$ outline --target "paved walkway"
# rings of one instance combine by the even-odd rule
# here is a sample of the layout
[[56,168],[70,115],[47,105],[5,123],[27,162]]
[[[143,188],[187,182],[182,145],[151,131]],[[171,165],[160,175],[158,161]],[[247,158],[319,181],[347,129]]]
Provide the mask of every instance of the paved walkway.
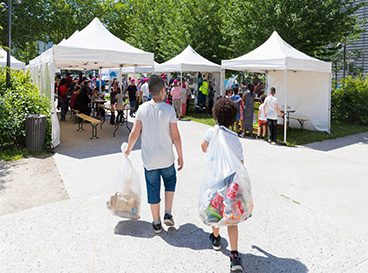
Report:
[[[199,186],[204,175],[204,156],[201,152],[199,145],[207,126],[192,122],[180,122],[185,154],[185,169],[180,173],[174,211],[177,229],[168,231],[159,236],[152,236],[149,208],[145,203],[142,209],[142,222],[126,221],[113,216],[106,210],[105,205],[111,183],[116,175],[121,157],[119,150],[122,140],[126,140],[128,132],[122,128],[118,131],[117,137],[113,139],[110,124],[105,124],[99,140],[89,141],[90,127],[85,125],[86,132],[75,132],[76,126],[70,123],[62,124],[62,143],[54,157],[67,191],[71,199],[6,216],[0,217],[0,272],[228,272],[229,265],[226,251],[218,253],[211,249],[208,241],[209,229],[202,224],[196,212]],[[246,139],[241,140],[245,154],[245,161],[252,179],[255,204],[254,217],[240,225],[239,245],[247,272],[275,273],[280,272],[343,272],[356,273],[368,271],[368,221],[366,214],[368,207],[367,199],[368,155],[367,134],[361,134],[348,141],[343,139],[306,147],[290,148],[269,145],[264,142]],[[144,190],[142,164],[140,158],[140,150],[135,150],[131,157],[140,173]]]

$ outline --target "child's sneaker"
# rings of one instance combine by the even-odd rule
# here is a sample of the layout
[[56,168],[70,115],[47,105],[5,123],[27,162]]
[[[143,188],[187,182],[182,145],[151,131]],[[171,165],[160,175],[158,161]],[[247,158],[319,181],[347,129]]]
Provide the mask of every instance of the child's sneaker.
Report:
[[174,222],[173,217],[171,214],[165,213],[164,218],[164,224],[167,226],[174,226]]
[[230,267],[231,271],[236,271],[241,272],[243,271],[242,262],[241,264],[241,259],[238,253],[232,253],[230,256]]
[[161,233],[162,229],[161,221],[160,223],[156,224],[153,222],[152,221],[152,225],[154,233],[158,234]]
[[213,249],[217,251],[221,250],[221,236],[215,237],[213,233],[210,234],[210,239]]

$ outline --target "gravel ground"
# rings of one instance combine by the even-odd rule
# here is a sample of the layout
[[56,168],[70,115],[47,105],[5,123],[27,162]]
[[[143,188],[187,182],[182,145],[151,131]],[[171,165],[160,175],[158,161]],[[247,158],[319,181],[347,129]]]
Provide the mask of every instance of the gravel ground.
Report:
[[28,158],[13,162],[0,162],[0,215],[3,215],[12,213],[61,200],[67,199],[68,196],[57,168],[53,157],[48,157],[44,158]]
[[[83,132],[76,132],[76,125],[67,122],[62,124],[62,143],[54,157],[67,191],[71,199],[0,217],[0,272],[69,272],[158,272],[229,272],[228,249],[228,240],[225,230],[222,231],[224,247],[223,252],[216,252],[211,249],[208,239],[210,229],[200,221],[197,211],[198,189],[205,174],[204,158],[199,145],[208,126],[190,122],[180,122],[185,158],[185,169],[178,174],[178,182],[173,214],[176,222],[176,229],[167,229],[161,236],[154,236],[150,226],[151,218],[146,199],[143,171],[139,147],[130,156],[141,177],[143,205],[140,221],[128,221],[111,215],[104,205],[109,193],[109,186],[113,183],[120,164],[121,156],[119,149],[122,141],[127,139],[128,130],[121,128],[116,137],[112,138],[112,127],[106,123],[99,132],[100,139],[90,141],[90,126]],[[242,139],[246,165],[252,180],[252,189],[255,205],[253,217],[240,225],[239,248],[246,273],[305,273],[310,272],[359,273],[368,272],[368,219],[366,215],[368,208],[367,166],[368,156],[367,133],[356,136],[302,147],[292,148],[273,146],[261,141]]]

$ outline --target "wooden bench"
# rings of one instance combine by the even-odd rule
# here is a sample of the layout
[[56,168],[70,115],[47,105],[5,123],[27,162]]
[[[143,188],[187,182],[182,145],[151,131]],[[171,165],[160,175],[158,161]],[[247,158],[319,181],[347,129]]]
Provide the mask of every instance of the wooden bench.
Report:
[[[115,129],[113,133],[113,137],[115,137],[115,135],[118,129],[120,124],[125,124],[126,128],[131,132],[131,128],[129,128],[128,123],[128,113],[130,109],[131,108],[127,105],[124,105],[120,106],[115,106],[115,110],[119,112],[120,111],[124,112],[125,110],[125,116],[122,117],[121,122],[115,122]],[[109,111],[112,112],[113,110],[111,106],[112,105],[100,105],[99,107]],[[101,124],[101,130],[103,125],[105,121],[105,115]]]
[[79,110],[73,109],[71,109],[71,114],[70,119],[74,119],[74,123],[78,122],[77,121],[76,113],[77,114],[79,114]]
[[100,138],[97,136],[97,127],[98,125],[101,121],[91,117],[84,114],[77,114],[75,115],[79,118],[78,121],[78,129],[77,131],[83,130],[84,132],[83,123],[85,121],[86,121],[90,122],[92,129],[92,137],[89,139],[98,138],[96,139]]
[[307,120],[308,122],[308,119],[304,117],[293,116],[289,116],[289,119],[297,120],[301,126],[301,129],[305,129],[303,128],[304,126],[304,124]]

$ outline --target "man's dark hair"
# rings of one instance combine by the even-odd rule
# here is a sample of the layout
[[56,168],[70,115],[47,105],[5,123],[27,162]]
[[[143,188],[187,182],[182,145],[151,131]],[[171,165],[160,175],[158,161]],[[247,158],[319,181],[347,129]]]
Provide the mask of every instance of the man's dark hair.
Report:
[[275,95],[276,91],[276,90],[273,86],[270,90],[272,95]]
[[152,76],[151,76],[148,82],[149,90],[152,96],[156,96],[159,95],[161,90],[165,87],[164,82],[161,77],[157,76],[158,75],[154,75]]
[[217,122],[218,125],[221,125],[227,127],[227,128],[233,125],[236,120],[237,109],[234,103],[230,99],[226,98],[219,98],[216,102],[213,108],[213,116]]

